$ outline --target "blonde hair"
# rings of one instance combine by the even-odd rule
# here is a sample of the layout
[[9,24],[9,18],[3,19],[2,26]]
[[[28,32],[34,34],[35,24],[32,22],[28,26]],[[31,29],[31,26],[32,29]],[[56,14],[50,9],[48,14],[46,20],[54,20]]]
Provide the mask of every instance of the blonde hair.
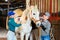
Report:
[[14,13],[19,14],[17,15],[22,16],[23,12],[21,9],[18,9],[14,10]]

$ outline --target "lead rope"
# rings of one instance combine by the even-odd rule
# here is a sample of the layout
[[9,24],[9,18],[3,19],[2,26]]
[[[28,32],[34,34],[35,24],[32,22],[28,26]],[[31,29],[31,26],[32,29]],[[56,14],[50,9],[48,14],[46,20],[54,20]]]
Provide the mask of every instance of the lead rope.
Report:
[[50,34],[50,40],[55,40],[53,33],[53,29],[51,27]]

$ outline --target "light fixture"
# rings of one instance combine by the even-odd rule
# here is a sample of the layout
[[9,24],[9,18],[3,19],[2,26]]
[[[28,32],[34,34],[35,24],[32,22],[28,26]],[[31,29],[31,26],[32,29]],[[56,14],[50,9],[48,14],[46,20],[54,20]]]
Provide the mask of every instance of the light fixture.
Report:
[[9,0],[4,0],[7,2]]

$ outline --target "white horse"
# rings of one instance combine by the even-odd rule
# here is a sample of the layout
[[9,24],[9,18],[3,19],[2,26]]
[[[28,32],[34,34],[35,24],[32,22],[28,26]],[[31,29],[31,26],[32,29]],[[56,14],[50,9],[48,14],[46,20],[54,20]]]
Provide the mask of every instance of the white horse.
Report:
[[39,27],[41,23],[39,20],[39,14],[40,14],[38,10],[37,6],[30,6],[30,7],[24,10],[23,13],[22,17],[20,18],[22,19],[21,22],[22,24],[18,30],[19,30],[21,40],[25,40],[24,39],[24,34],[26,38],[25,39],[26,40],[28,40],[29,37],[32,29],[31,22],[31,20],[35,23],[37,27]]

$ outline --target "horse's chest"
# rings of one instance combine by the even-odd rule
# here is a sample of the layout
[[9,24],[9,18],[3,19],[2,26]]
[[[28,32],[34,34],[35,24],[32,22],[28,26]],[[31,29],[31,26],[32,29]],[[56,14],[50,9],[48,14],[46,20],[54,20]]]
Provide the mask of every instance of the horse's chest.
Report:
[[36,24],[32,21],[31,20],[32,30],[34,29],[37,29]]
[[31,21],[30,20],[26,20],[26,22],[21,25],[25,28],[30,28],[31,27],[30,23],[31,25]]
[[26,33],[31,31],[32,28],[30,24],[28,23],[24,23],[26,24],[22,24],[23,30],[22,31]]

